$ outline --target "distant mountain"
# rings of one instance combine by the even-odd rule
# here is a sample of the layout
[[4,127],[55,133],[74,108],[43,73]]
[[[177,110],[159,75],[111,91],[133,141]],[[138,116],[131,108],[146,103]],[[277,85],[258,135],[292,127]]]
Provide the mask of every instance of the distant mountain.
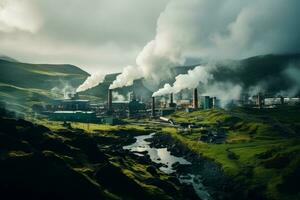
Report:
[[[291,89],[298,90],[298,95],[299,95],[300,85],[299,86],[300,76],[300,54],[295,54],[275,55],[269,54],[271,55],[264,55],[252,57],[238,61],[232,61],[223,63],[221,62],[219,63],[217,68],[212,72],[216,80],[224,82],[229,81],[233,83],[240,84],[245,90],[249,90],[252,86],[257,86],[261,88],[262,92],[274,94],[278,93],[282,91],[287,91]],[[297,93],[295,90],[294,93]],[[297,77],[298,72],[298,79]]]
[[19,62],[15,59],[4,55],[0,55],[0,59],[3,60],[13,62]]
[[30,111],[32,105],[47,101],[55,95],[52,89],[55,88],[55,93],[59,92],[63,93],[65,86],[77,88],[89,75],[88,73],[73,65],[59,65],[37,64],[32,64],[8,61],[0,59],[0,101],[5,101],[13,110]]

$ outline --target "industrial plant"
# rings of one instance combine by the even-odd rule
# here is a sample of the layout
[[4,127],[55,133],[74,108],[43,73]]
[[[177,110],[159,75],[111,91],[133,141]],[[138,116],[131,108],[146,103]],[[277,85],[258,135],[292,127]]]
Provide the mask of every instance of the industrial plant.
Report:
[[[45,113],[51,121],[72,121],[90,123],[121,124],[123,119],[146,119],[144,118],[158,119],[161,117],[170,115],[176,111],[192,112],[198,110],[215,109],[221,107],[221,100],[216,97],[206,96],[202,96],[198,94],[198,89],[196,88],[190,91],[190,98],[183,98],[179,95],[175,100],[173,92],[169,94],[168,97],[152,97],[147,100],[149,101],[142,101],[136,97],[134,91],[130,94],[130,99],[121,101],[120,100],[114,101],[113,98],[113,90],[108,88],[107,96],[107,100],[102,102],[92,104],[89,100],[79,98],[79,93],[75,93],[67,95],[68,98],[60,99],[55,99],[51,104],[47,105]],[[251,97],[247,94],[243,94],[240,99],[232,101],[230,105],[256,108],[260,109],[267,108],[274,108],[277,106],[299,104],[300,98],[291,98],[280,96],[275,97],[261,93],[258,94]]]

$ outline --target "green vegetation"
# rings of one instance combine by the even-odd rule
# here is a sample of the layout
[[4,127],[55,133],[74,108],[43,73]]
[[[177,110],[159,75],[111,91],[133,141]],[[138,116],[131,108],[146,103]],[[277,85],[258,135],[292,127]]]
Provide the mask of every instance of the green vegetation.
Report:
[[247,192],[261,193],[269,199],[299,199],[299,191],[295,188],[299,181],[300,153],[300,135],[299,130],[300,116],[299,107],[281,107],[281,108],[269,110],[245,109],[235,109],[231,111],[219,110],[213,110],[199,111],[190,113],[178,112],[170,116],[175,122],[187,122],[194,123],[200,126],[219,126],[227,131],[226,143],[220,144],[205,143],[198,140],[201,136],[201,129],[195,129],[190,133],[180,133],[174,128],[163,128],[163,132],[167,133],[184,144],[191,150],[199,154],[220,164],[225,172],[236,180],[246,185]]
[[62,90],[67,84],[71,87],[77,87],[86,79],[89,74],[74,66],[70,65],[54,65],[32,64],[21,63],[16,61],[11,60],[9,61],[0,59],[0,101],[6,102],[6,106],[10,109],[20,113],[24,115],[29,113],[42,106],[52,98],[57,97],[57,95],[62,95],[50,90],[56,87]]
[[3,196],[9,195],[11,199],[18,199],[20,195],[24,198],[37,199],[153,199],[188,199],[183,195],[190,195],[183,192],[181,187],[173,176],[164,174],[158,170],[158,166],[154,165],[147,159],[141,159],[137,156],[125,153],[122,149],[122,145],[133,142],[131,134],[145,134],[146,130],[144,128],[135,126],[118,126],[114,127],[110,126],[91,124],[89,129],[85,128],[86,124],[76,123],[71,124],[72,128],[68,128],[57,122],[38,122],[48,125],[50,129],[40,125],[31,123],[27,121],[4,118],[0,117],[0,143],[1,147],[0,152],[0,191]]

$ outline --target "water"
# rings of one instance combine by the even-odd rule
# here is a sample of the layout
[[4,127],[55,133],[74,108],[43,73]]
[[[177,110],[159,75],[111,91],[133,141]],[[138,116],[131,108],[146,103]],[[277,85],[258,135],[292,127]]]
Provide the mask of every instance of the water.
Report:
[[[176,172],[176,170],[172,168],[175,163],[179,163],[181,165],[189,165],[193,164],[182,157],[173,156],[170,151],[167,150],[167,148],[154,148],[150,147],[150,142],[145,140],[152,138],[156,133],[149,134],[151,135],[136,136],[136,142],[130,145],[122,147],[123,149],[128,150],[139,156],[144,156],[144,152],[149,155],[152,162],[158,163],[164,165],[158,169],[162,170],[161,171],[168,174]],[[202,183],[201,179],[201,175],[197,174],[190,173],[186,174],[177,175],[180,182],[185,184],[192,185],[196,193],[200,199],[207,200],[212,200],[212,198],[208,192],[206,191],[205,187]]]

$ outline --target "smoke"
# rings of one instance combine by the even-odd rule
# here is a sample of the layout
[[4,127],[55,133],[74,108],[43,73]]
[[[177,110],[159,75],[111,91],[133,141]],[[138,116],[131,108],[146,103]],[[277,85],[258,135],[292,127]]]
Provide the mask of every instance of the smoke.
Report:
[[209,66],[198,66],[193,69],[194,70],[189,70],[187,74],[182,74],[178,75],[175,79],[175,81],[172,86],[169,84],[165,84],[163,88],[159,89],[157,92],[153,93],[153,96],[160,96],[172,93],[176,94],[177,93],[184,89],[192,89],[198,87],[199,83],[204,84],[204,85],[208,84],[208,81],[213,79],[213,75],[207,71],[209,71]]
[[75,88],[71,85],[69,83],[65,83],[61,86],[63,87],[55,87],[50,90],[51,92],[51,94],[53,97],[60,98],[62,95],[64,99],[69,99],[71,94],[75,94],[76,92],[76,88]]
[[[283,1],[265,0],[247,0],[243,1],[235,0],[226,0],[222,1],[216,0],[171,0],[158,19],[156,34],[155,38],[147,44],[137,57],[136,62],[137,66],[127,67],[123,72],[111,86],[112,90],[114,88],[131,85],[135,79],[144,77],[147,81],[158,83],[168,77],[170,69],[175,66],[182,65],[188,56],[204,57],[212,59],[235,58],[248,57],[263,54],[279,54],[293,52],[300,52],[300,21],[295,19],[300,18],[300,12],[296,9],[300,7],[300,1],[296,0]],[[266,10],[272,10],[272,12],[266,12]],[[167,84],[165,88],[171,88]]]
[[283,71],[283,73],[286,77],[286,78],[290,80],[291,84],[289,88],[287,90],[281,91],[280,90],[279,95],[287,96],[292,97],[298,95],[299,95],[300,91],[300,69],[299,64],[298,62],[298,67],[297,69],[297,65],[290,65],[287,69]]
[[169,84],[165,84],[164,87],[153,93],[153,96],[160,96],[172,93],[176,94],[186,89],[192,89],[200,87],[202,96],[212,96],[216,97],[221,100],[221,106],[224,107],[233,100],[239,99],[243,89],[241,85],[233,83],[229,81],[224,82],[222,81],[218,82],[214,77],[213,72],[218,69],[216,65],[206,65],[204,66],[198,66],[193,69],[188,71],[187,74],[181,74],[176,77],[174,82],[172,86]]
[[216,83],[206,86],[202,94],[204,96],[210,96],[217,97],[220,101],[221,105],[219,106],[224,107],[225,107],[234,100],[239,100],[243,89],[241,85],[230,83],[232,82],[216,82]]
[[79,86],[76,90],[76,92],[81,92],[96,86],[102,82],[104,81],[105,75],[101,73],[96,73],[92,75],[87,78],[84,83]]
[[116,80],[110,85],[109,89],[113,89],[121,87],[128,86],[132,85],[134,80],[138,79],[143,77],[141,70],[142,69],[132,66],[128,66],[124,68],[122,73],[121,74],[117,76]]
[[212,63],[202,66],[196,66],[193,70],[189,70],[186,74],[181,74],[175,77],[175,82],[172,84],[165,84],[164,87],[153,93],[153,96],[161,96],[171,93],[175,94],[187,89],[198,88],[201,95],[214,96],[221,100],[221,105],[224,107],[233,100],[237,100],[240,99],[241,94],[247,94],[251,96],[256,95],[260,92],[269,95],[276,96],[281,95],[287,97],[293,97],[300,94],[300,55],[295,54],[295,55],[272,56],[274,55],[254,57],[240,61],[231,61]]
[[116,101],[125,101],[126,99],[126,97],[122,95],[115,91],[113,91],[112,94],[113,100]]
[[130,66],[126,67],[123,71],[112,84],[109,89],[114,89],[120,87],[132,85],[134,80],[141,78],[145,78],[149,82],[155,85],[159,84],[161,80],[169,76],[170,74],[170,68],[176,66],[184,64],[185,59],[182,54],[182,46],[180,45],[184,43],[185,38],[181,37],[178,37],[177,33],[172,31],[172,27],[168,27],[168,20],[169,8],[169,4],[164,12],[160,16],[157,22],[157,26],[156,35],[154,39],[147,44],[139,54],[136,59],[136,66]]

